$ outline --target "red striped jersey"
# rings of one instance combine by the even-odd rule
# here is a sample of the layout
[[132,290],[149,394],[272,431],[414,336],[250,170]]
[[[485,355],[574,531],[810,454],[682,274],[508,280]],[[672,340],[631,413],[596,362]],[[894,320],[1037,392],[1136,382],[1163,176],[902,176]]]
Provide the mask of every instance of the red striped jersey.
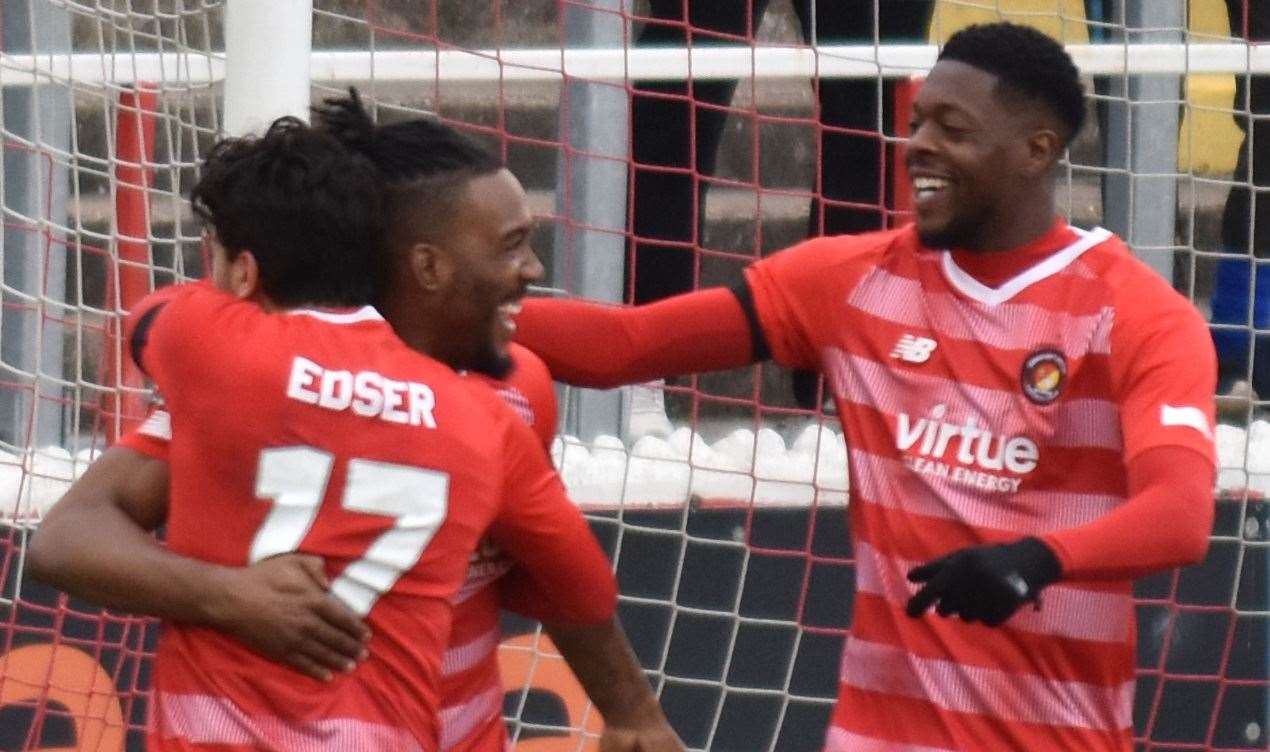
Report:
[[[506,745],[506,728],[502,718],[503,687],[498,665],[500,598],[496,582],[513,564],[492,541],[485,539],[472,554],[464,583],[453,599],[453,614],[449,640],[441,661],[439,689],[440,749],[458,752],[502,752]],[[512,342],[509,349],[513,368],[500,380],[473,374],[469,377],[490,386],[536,434],[546,450],[554,437],[558,409],[550,373],[540,359],[527,349]],[[159,406],[138,427],[121,437],[117,444],[167,463],[172,422],[166,410]]]
[[[441,669],[440,750],[455,752],[503,752],[507,745],[506,727],[502,717],[504,689],[499,669],[497,649],[501,639],[499,623],[501,601],[498,580],[514,565],[492,540],[485,539],[472,555],[465,582],[453,599],[453,622]],[[485,383],[523,420],[532,428],[547,452],[555,433],[557,405],[550,373],[540,359],[529,350],[513,343],[509,348],[513,369],[499,381],[472,373],[469,378]],[[508,503],[517,504],[514,488]]]
[[578,622],[608,619],[616,592],[606,559],[561,485],[531,429],[490,391],[407,349],[374,310],[266,312],[203,284],[160,292],[140,305],[133,321],[134,349],[165,398],[171,421],[168,546],[184,555],[237,567],[291,549],[324,557],[336,595],[364,616],[371,630],[370,657],[351,673],[323,683],[257,657],[235,641],[208,629],[166,623],[156,652],[154,722],[149,748],[436,750],[439,737],[438,683],[451,626],[451,603],[465,579],[469,557],[484,531],[558,594],[575,596]]
[[1126,501],[1126,462],[1150,447],[1179,444],[1213,459],[1213,355],[1207,328],[1196,310],[1106,230],[1083,231],[1060,223],[1037,244],[1005,253],[1034,262],[989,285],[965,270],[957,253],[923,250],[912,227],[858,236],[814,239],[758,262],[746,271],[760,324],[776,360],[789,366],[820,369],[829,382],[849,446],[850,522],[857,565],[854,617],[841,660],[839,696],[825,750],[1131,750],[1135,635],[1131,583],[1064,581],[1045,590],[1039,610],[1025,607],[999,629],[940,617],[933,610],[918,619],[906,617],[903,606],[917,588],[905,579],[909,568],[962,547],[1039,536],[1094,521]]

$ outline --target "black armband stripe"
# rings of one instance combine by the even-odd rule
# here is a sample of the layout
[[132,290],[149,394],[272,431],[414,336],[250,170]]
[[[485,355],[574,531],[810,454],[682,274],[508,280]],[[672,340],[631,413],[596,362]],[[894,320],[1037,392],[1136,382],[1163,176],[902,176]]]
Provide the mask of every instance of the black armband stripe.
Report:
[[144,374],[146,370],[142,358],[142,353],[147,343],[150,330],[158,314],[168,303],[164,302],[156,305],[141,315],[133,331],[129,341],[130,356]]
[[747,281],[743,280],[729,288],[737,299],[750,327],[752,362],[760,362],[771,358],[771,352],[763,332],[757,313],[752,291]]

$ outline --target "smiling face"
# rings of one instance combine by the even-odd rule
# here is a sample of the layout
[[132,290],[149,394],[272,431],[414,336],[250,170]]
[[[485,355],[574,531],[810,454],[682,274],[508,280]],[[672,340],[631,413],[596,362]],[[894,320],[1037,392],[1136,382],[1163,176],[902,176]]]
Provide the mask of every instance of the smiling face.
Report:
[[452,265],[447,284],[440,291],[436,313],[452,335],[445,344],[441,359],[453,367],[501,377],[511,365],[507,349],[515,333],[515,319],[528,286],[542,279],[544,269],[529,243],[533,222],[525,193],[517,178],[504,169],[466,181],[453,205],[443,240],[437,243]]
[[[906,160],[920,240],[926,247],[938,249],[953,247],[984,251],[1012,245],[1015,233],[1011,227],[1017,215],[1052,214],[1048,172],[1062,145],[1041,109],[1021,107],[1019,99],[1000,94],[997,76],[959,61],[943,60],[934,67],[915,98]],[[1050,207],[1032,205],[1038,201],[1049,201]]]

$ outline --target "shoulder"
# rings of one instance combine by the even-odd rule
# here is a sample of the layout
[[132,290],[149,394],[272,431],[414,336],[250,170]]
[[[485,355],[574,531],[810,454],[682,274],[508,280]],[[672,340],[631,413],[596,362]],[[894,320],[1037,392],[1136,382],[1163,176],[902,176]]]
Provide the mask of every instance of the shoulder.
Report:
[[[241,299],[216,288],[207,279],[198,282],[180,283],[161,288],[142,299],[131,311],[127,325],[127,334],[134,345],[143,344],[157,327],[165,330],[168,336],[193,343],[203,348],[212,346],[264,321],[281,317],[277,314],[270,314],[254,301]],[[209,331],[214,331],[216,336],[206,336]]]
[[459,378],[453,389],[456,393],[460,393],[462,401],[476,411],[475,418],[482,420],[491,419],[500,423],[510,417],[514,418],[515,414],[497,392],[500,382],[489,377],[473,374],[469,374]]
[[803,299],[810,294],[835,294],[841,286],[848,286],[872,270],[886,263],[896,255],[911,255],[917,248],[916,232],[910,226],[898,229],[853,235],[831,236],[810,239],[754,263],[745,271],[750,284],[760,295],[777,293]]
[[1203,316],[1190,300],[1180,293],[1157,271],[1135,256],[1122,240],[1113,235],[1106,241],[1091,249],[1081,257],[1082,273],[1095,281],[1101,289],[1100,296],[1109,310],[1108,352],[1114,373],[1129,383],[1136,379],[1135,375],[1165,366],[1180,380],[1180,372],[1206,373],[1215,369],[1215,356],[1208,326]]
[[1081,259],[1086,268],[1099,282],[1114,312],[1113,334],[1136,336],[1162,331],[1175,331],[1181,328],[1206,334],[1207,330],[1203,317],[1193,303],[1177,290],[1157,271],[1135,256],[1130,248],[1117,236],[1111,235],[1107,240],[1090,249]]
[[526,390],[536,391],[545,388],[551,388],[553,383],[550,372],[545,362],[531,350],[524,346],[514,342],[509,345],[509,355],[512,361],[512,368],[504,380],[508,384]]
[[170,414],[162,407],[155,407],[140,425],[123,435],[115,442],[115,446],[127,448],[147,456],[164,461],[168,460],[170,443],[172,436]]
[[162,309],[180,310],[184,312],[212,312],[239,306],[255,306],[216,288],[207,280],[193,282],[179,283],[160,288],[143,298],[135,307],[132,314],[134,317],[151,315]]
[[[238,299],[213,287],[209,282],[175,284],[159,289],[142,299],[131,311],[125,325],[126,341],[131,358],[151,376],[151,352],[164,353],[159,357],[160,369],[194,367],[211,359],[209,353],[219,347],[224,333],[243,330],[241,324],[225,311],[242,310],[245,315],[264,315],[258,306]],[[167,383],[163,388],[171,388],[173,384]],[[215,332],[217,336],[209,336],[209,332]]]
[[478,391],[494,395],[524,423],[533,428],[543,445],[549,445],[554,436],[558,408],[551,374],[543,361],[529,349],[514,343],[508,348],[513,367],[501,380],[475,374],[468,377],[471,381],[484,387]]
[[898,229],[865,233],[856,235],[843,235],[812,238],[773,254],[767,261],[779,260],[786,264],[794,263],[819,268],[880,261],[888,252],[915,244],[915,234],[909,226]]
[[[475,421],[484,425],[505,459],[510,451],[519,451],[526,446],[539,447],[540,441],[532,426],[533,416],[526,403],[508,398],[503,382],[485,377],[468,376],[461,379],[464,383],[466,394],[473,404]],[[541,453],[541,447],[534,452]]]

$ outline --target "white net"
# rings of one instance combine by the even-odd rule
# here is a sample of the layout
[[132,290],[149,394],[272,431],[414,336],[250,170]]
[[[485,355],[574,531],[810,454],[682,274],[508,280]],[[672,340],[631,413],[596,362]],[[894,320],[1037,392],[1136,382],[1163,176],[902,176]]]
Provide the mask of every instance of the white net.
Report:
[[[858,231],[904,220],[895,166],[913,76],[930,66],[936,43],[967,23],[1004,17],[1038,26],[1068,43],[1088,76],[1091,124],[1073,147],[1062,181],[1061,206],[1077,225],[1106,225],[1119,233],[1211,317],[1224,364],[1218,517],[1206,563],[1140,583],[1137,737],[1148,749],[1266,749],[1268,732],[1270,430],[1259,396],[1270,396],[1270,364],[1260,365],[1259,337],[1270,332],[1270,287],[1257,254],[1268,250],[1270,176],[1252,155],[1266,150],[1270,49],[1242,44],[1264,32],[1264,0],[1145,2],[1042,0],[850,3],[850,11],[798,15],[812,4],[785,0],[714,3],[546,0],[454,2],[314,0],[313,99],[356,83],[384,121],[432,112],[489,140],[525,185],[540,223],[536,241],[555,289],[597,298],[647,300],[690,287],[732,283],[748,261],[816,232]],[[4,221],[0,323],[0,493],[5,655],[0,657],[0,748],[140,749],[152,632],[147,623],[75,604],[20,576],[24,535],[92,456],[142,413],[142,383],[128,370],[118,339],[118,314],[154,286],[202,273],[197,227],[182,197],[220,127],[225,7],[215,0],[17,0],[0,10]],[[621,617],[675,727],[693,749],[818,750],[836,689],[838,649],[851,615],[854,574],[845,513],[845,447],[834,417],[794,398],[796,378],[765,365],[609,395],[570,391],[555,460],[615,561],[622,590]],[[561,729],[597,726],[575,687],[554,670],[528,625],[509,619],[503,656],[510,726],[522,750],[577,749],[580,738]],[[690,21],[692,54],[680,53]]]

